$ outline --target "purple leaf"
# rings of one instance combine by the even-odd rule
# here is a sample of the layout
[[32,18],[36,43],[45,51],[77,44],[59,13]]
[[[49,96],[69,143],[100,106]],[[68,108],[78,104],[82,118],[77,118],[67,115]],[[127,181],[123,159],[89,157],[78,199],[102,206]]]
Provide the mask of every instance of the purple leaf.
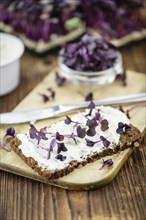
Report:
[[110,143],[110,141],[108,141],[105,137],[101,136],[100,135],[100,140],[101,140],[105,148],[106,146],[106,148],[109,147]]
[[48,137],[47,139],[46,134],[43,128],[41,129],[40,130],[38,134],[40,137],[40,139],[44,140],[48,140]]
[[131,126],[127,124],[125,124],[125,132],[129,131],[130,129],[131,131]]
[[122,105],[119,105],[119,111],[123,112],[124,114],[125,112],[123,108]]
[[57,153],[58,155],[61,151],[66,152],[67,150],[67,148],[66,148],[64,143],[57,143],[58,148]]
[[39,93],[39,94],[43,99],[44,104],[45,103],[49,101],[50,99],[48,95]]
[[56,132],[56,139],[59,141],[63,141],[64,140],[64,136],[59,134],[59,132]]
[[97,142],[92,141],[88,139],[85,139],[87,144],[87,146],[93,147]]
[[126,115],[128,119],[131,119],[130,115],[129,110],[126,110]]
[[92,109],[96,108],[95,107],[95,105],[93,101],[91,101],[87,108]]
[[38,132],[34,125],[30,124],[29,134],[31,139],[35,139],[36,138],[37,140],[37,134]]
[[55,138],[53,138],[50,143],[50,146],[48,152],[47,159],[50,159],[51,153],[52,152],[54,147],[55,147],[56,143],[57,143]]
[[61,160],[59,161],[64,161],[66,158],[67,157],[60,154],[59,154],[54,158]]
[[101,117],[100,113],[98,112],[96,113],[94,119],[95,117],[95,120],[99,121]]
[[90,92],[85,96],[85,101],[93,101],[93,94],[94,93]]
[[76,121],[72,121],[70,117],[68,116],[66,116],[65,123],[66,124],[74,123],[74,128],[78,126],[80,123],[81,122]]
[[78,137],[83,138],[85,137],[86,133],[86,129],[85,128],[81,128],[81,126],[77,126],[77,130],[76,128]]
[[131,126],[123,123],[121,122],[119,122],[118,125],[118,127],[116,131],[118,134],[123,134],[125,132],[129,131],[131,128]]
[[118,74],[116,75],[116,79],[121,81],[122,82],[122,86],[125,86],[123,87],[127,86],[127,76],[125,71],[124,73]]
[[30,124],[29,134],[31,139],[35,139],[39,142],[37,143],[39,146],[40,140],[48,140],[47,136],[46,138],[46,133],[44,129],[43,128],[39,130],[41,131],[39,131],[37,130],[34,125]]
[[87,108],[89,109],[89,111],[87,115],[86,114],[86,118],[87,116],[91,116],[92,115],[92,111],[95,107],[95,105],[93,101],[91,101]]
[[87,135],[93,137],[91,136],[95,136],[96,132],[96,131],[95,127],[91,127],[93,128],[89,128],[86,133]]
[[94,118],[90,120],[89,118],[87,121],[87,126],[90,128],[95,127],[99,124],[97,122]]
[[122,84],[123,86],[127,86],[127,81],[126,83],[127,77],[127,76],[125,72],[121,74],[121,78]]
[[12,127],[11,127],[7,129],[6,132],[6,133],[3,138],[2,142],[0,142],[1,147],[5,149],[6,151],[10,152],[11,150],[6,144],[6,138],[9,136],[13,138],[16,136],[15,131],[16,130]]
[[8,136],[15,137],[15,129],[12,127],[8,128],[6,131],[6,135],[4,136]]
[[72,121],[70,117],[68,116],[66,116],[65,123],[66,124],[70,124]]
[[66,80],[64,77],[59,76],[58,72],[56,72],[56,82],[59,87],[62,87],[64,84]]
[[77,146],[77,142],[74,134],[73,132],[70,136],[70,139],[71,137]]
[[105,161],[103,159],[103,163],[100,169],[99,170],[103,169],[105,166],[112,166],[113,164],[113,160],[111,159],[109,159]]
[[105,119],[101,121],[101,129],[102,131],[106,131],[109,127],[108,125],[109,125],[108,121]]
[[55,99],[55,96],[56,94],[53,88],[48,88],[48,91],[50,91],[51,97],[53,99]]

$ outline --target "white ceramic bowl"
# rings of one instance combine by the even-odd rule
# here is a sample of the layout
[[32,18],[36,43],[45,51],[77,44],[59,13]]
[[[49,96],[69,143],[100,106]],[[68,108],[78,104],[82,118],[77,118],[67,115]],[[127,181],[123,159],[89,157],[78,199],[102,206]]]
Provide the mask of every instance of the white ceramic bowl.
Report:
[[22,41],[16,37],[12,35],[3,33],[0,33],[0,55],[1,53],[0,60],[0,96],[4,95],[10,92],[15,89],[18,85],[20,81],[20,58],[22,55],[24,51],[24,45]]

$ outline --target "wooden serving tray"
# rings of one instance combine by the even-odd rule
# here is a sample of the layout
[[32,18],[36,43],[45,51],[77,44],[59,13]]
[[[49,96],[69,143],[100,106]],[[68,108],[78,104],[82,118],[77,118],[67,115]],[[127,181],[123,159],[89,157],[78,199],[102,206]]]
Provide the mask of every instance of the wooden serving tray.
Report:
[[[104,86],[81,86],[77,84],[72,84],[67,81],[63,87],[57,87],[55,80],[55,70],[53,70],[37,87],[33,89],[31,93],[13,110],[16,111],[20,111],[30,109],[45,107],[57,104],[68,103],[75,103],[85,100],[81,93],[85,94],[91,90],[94,94],[95,99],[121,95],[128,94],[136,93],[145,92],[145,75],[141,73],[137,73],[129,70],[127,73],[128,77],[127,81],[128,85],[126,87],[122,87],[119,81],[116,81],[111,84]],[[99,170],[102,164],[102,158],[81,168],[78,168],[68,175],[58,179],[48,182],[44,179],[27,165],[23,161],[23,160],[12,151],[8,152],[0,148],[0,169],[16,174],[36,180],[44,182],[64,188],[69,189],[78,190],[85,189],[87,190],[97,188],[103,186],[113,180],[113,179],[117,174],[122,167],[133,151],[132,149],[128,149],[120,153],[110,156],[105,157],[104,160],[111,158],[114,162],[113,166],[107,167],[101,170]],[[144,117],[145,119],[146,109],[143,107],[137,107],[131,113],[131,123],[136,126],[144,133],[145,125]],[[38,93],[50,94],[46,89],[52,86],[56,92],[56,96],[55,100],[43,103],[42,98]],[[53,118],[40,121],[36,122],[36,126],[42,128],[40,127],[48,126],[55,122],[65,117],[60,117],[58,118]],[[26,132],[29,128],[29,123],[24,123],[26,124],[13,125],[17,133]],[[9,125],[1,126],[1,139]],[[129,108],[125,105],[125,109]]]
[[48,41],[38,40],[40,41],[35,41],[28,38],[22,33],[18,32],[10,25],[3,23],[5,22],[0,22],[0,26],[2,31],[8,33],[13,34],[20,38],[24,43],[27,48],[33,51],[38,54],[43,54],[52,49],[60,46],[63,44],[74,40],[81,36],[85,31],[85,24],[83,23],[77,28],[76,29],[69,32],[68,33],[68,34],[60,36],[57,36],[51,39],[49,37]]
[[[125,45],[129,43],[134,41],[138,41],[146,38],[146,29],[142,29],[141,31],[134,31],[129,34],[126,35],[118,39],[113,39],[112,38],[111,43],[117,47],[120,47]],[[97,36],[95,37],[100,38],[103,36],[98,33],[100,32],[93,30],[95,29],[88,28],[88,32],[92,35]]]

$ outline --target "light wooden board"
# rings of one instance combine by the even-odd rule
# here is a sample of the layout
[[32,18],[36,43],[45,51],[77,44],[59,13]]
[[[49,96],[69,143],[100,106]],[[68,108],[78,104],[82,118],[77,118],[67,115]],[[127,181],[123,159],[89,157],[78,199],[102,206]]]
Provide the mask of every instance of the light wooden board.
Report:
[[[54,70],[29,94],[13,111],[17,111],[38,108],[57,104],[68,103],[76,103],[84,100],[83,96],[79,94],[81,92],[85,94],[90,91],[93,91],[95,99],[113,96],[136,93],[145,92],[145,74],[137,73],[132,71],[128,71],[128,83],[127,87],[122,87],[119,81],[114,82],[111,84],[104,86],[86,86],[81,86],[76,84],[72,84],[68,82],[65,83],[64,87],[57,87],[54,78],[55,78]],[[110,156],[106,157],[103,159],[112,158],[114,162],[114,165],[110,167],[106,167],[102,170],[99,170],[102,164],[102,159],[96,161],[96,162],[89,164],[84,167],[77,169],[68,175],[64,177],[55,180],[49,183],[57,186],[69,189],[91,189],[100,187],[110,182],[117,174],[125,162],[131,154],[133,150],[129,149],[117,154]],[[0,149],[0,168],[9,172],[44,182],[46,182],[42,177],[35,172],[20,159],[13,151],[7,153],[4,149]],[[146,108],[137,107],[131,114],[132,118],[131,119],[132,124],[138,127],[143,132],[145,127],[145,122]],[[41,96],[38,95],[39,92],[48,94],[47,88],[52,87],[56,90],[56,96],[55,100],[47,103],[43,103]],[[48,126],[55,122],[65,117],[56,118],[48,119],[36,122],[36,126],[39,127]],[[25,123],[27,124],[14,125],[15,129],[17,133],[21,132],[25,132],[29,128],[29,124]],[[9,126],[1,126],[1,138],[5,131]]]

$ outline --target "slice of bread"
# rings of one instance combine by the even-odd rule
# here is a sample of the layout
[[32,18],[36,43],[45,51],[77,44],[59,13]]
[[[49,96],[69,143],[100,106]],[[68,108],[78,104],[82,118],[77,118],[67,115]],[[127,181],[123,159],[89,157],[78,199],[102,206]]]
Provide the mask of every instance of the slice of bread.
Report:
[[73,171],[74,169],[78,167],[80,168],[88,163],[94,162],[96,160],[104,157],[108,155],[112,155],[124,150],[128,148],[131,148],[138,147],[141,141],[142,140],[140,131],[136,128],[137,127],[132,126],[130,131],[127,132],[121,135],[120,138],[119,144],[113,148],[107,148],[105,149],[101,152],[95,152],[92,154],[87,156],[86,158],[79,162],[74,160],[69,163],[65,168],[58,170],[50,171],[39,166],[37,161],[30,157],[26,157],[22,152],[19,146],[21,143],[22,142],[18,139],[13,140],[11,146],[14,151],[23,159],[25,163],[31,167],[31,168],[37,172],[43,177],[49,180],[50,179],[58,178],[66,175]]

